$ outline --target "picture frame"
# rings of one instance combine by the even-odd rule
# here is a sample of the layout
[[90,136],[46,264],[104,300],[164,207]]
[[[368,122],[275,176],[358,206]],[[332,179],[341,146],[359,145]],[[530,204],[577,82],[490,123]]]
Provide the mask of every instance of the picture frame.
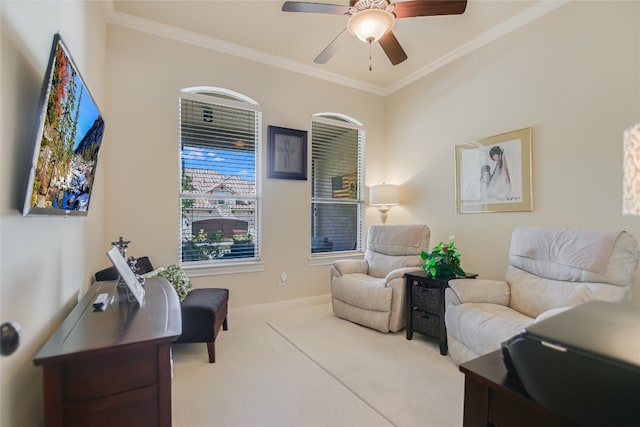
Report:
[[307,180],[307,131],[286,128],[274,126],[268,126],[268,178],[300,180]]
[[456,204],[458,213],[479,213],[533,211],[532,164],[532,128],[529,127],[485,138],[480,140],[455,146],[456,172]]
[[121,277],[125,282],[130,293],[134,296],[136,301],[140,306],[144,305],[145,290],[138,281],[135,275],[128,265],[125,259],[119,251],[118,247],[114,246],[106,253]]

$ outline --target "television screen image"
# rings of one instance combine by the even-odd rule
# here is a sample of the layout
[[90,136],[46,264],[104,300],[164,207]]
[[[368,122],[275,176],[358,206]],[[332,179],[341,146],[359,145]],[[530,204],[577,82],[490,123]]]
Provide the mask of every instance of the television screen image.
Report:
[[99,153],[105,125],[100,112],[59,34],[55,34],[39,105],[38,127],[34,147],[34,153],[24,202],[23,215],[39,214],[50,215],[87,215],[89,207]]

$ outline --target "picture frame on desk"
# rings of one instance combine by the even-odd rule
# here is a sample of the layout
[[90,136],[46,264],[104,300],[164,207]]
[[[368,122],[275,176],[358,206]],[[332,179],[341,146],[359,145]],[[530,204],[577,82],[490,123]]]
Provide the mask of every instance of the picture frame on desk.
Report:
[[113,265],[116,269],[122,279],[126,284],[129,291],[134,297],[136,301],[140,306],[144,305],[145,290],[138,281],[135,275],[120,252],[118,248],[114,246],[107,254]]

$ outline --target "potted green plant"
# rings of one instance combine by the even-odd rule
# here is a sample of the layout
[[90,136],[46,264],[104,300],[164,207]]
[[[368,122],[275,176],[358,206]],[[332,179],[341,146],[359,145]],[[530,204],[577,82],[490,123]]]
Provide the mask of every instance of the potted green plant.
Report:
[[452,235],[447,243],[440,242],[434,247],[430,253],[422,251],[421,255],[424,262],[423,269],[429,272],[430,276],[437,279],[450,279],[467,275],[460,266],[460,259],[461,255],[456,247]]

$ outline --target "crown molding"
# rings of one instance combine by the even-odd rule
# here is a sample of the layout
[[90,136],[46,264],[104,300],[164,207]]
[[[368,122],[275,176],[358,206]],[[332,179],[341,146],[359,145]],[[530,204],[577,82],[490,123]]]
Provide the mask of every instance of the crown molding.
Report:
[[389,95],[470,53],[516,30],[573,0],[544,0],[537,3],[518,14],[488,30],[469,42],[450,52],[404,78],[388,86],[380,86],[371,84],[314,68],[297,62],[191,31],[127,14],[116,10],[112,1],[104,2],[107,10],[107,20],[109,24],[142,32],[257,62],[301,74],[382,96]]
[[391,94],[400,89],[428,75],[433,72],[482,47],[495,41],[556,9],[573,0],[553,0],[551,1],[542,1],[533,5],[522,12],[504,21],[481,34],[467,43],[451,51],[417,71],[383,89],[383,96]]
[[113,3],[109,2],[110,4],[107,21],[110,24],[146,33],[234,56],[253,61],[262,63],[289,71],[328,81],[378,95],[383,95],[384,88],[354,79],[350,79],[340,75],[324,71],[280,57],[187,30],[143,18],[134,16],[115,10]]

